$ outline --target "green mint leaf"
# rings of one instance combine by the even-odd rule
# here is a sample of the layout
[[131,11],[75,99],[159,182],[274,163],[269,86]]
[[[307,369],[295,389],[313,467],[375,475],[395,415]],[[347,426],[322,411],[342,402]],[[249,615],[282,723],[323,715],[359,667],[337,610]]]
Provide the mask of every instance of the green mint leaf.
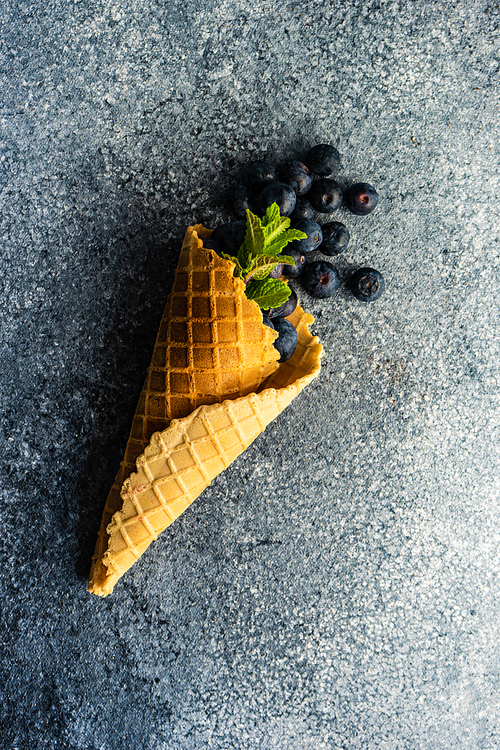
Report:
[[[271,271],[279,264],[285,262],[281,257],[273,256],[275,257],[270,257],[263,255],[254,259],[250,268],[244,277],[244,281],[247,282],[251,279],[265,279]],[[293,265],[293,259],[289,258],[292,262]]]
[[278,204],[275,202],[266,209],[266,213],[262,220],[262,226],[265,227],[274,222],[280,220],[280,213]]
[[254,300],[262,309],[268,309],[273,307],[277,307],[285,302],[289,297],[291,293],[290,287],[284,282],[278,279],[268,278],[262,280],[251,279],[247,284],[245,292],[247,297]]
[[248,268],[250,266],[252,254],[251,253],[247,246],[246,239],[239,248],[237,257],[240,268],[242,268],[243,274]]
[[282,264],[294,266],[295,264],[295,259],[292,257],[281,254],[279,257],[279,263],[284,263]]
[[267,255],[278,255],[284,247],[292,241],[302,239],[308,236],[303,232],[296,229],[289,229],[284,231],[265,247],[263,252]]
[[270,243],[282,232],[290,227],[291,220],[286,216],[281,217],[278,205],[277,203],[273,203],[267,210],[265,215],[262,220],[262,224],[266,245]]
[[260,218],[247,209],[246,214],[247,219],[245,241],[240,249],[245,255],[245,260],[251,260],[262,253],[265,243],[265,239]]
[[289,227],[290,221],[287,217],[283,217],[269,225],[264,228],[264,232],[266,245],[273,242],[277,238],[281,236]]

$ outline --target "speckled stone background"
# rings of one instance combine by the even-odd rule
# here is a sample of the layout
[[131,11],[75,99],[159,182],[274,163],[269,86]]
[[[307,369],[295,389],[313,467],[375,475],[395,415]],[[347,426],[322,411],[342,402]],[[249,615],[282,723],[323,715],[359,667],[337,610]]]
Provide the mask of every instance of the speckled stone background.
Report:
[[[1,408],[1,749],[32,750],[496,750],[500,745],[500,616],[499,203],[499,4],[488,0],[358,0],[351,2],[212,0],[53,0],[49,3],[4,0],[1,13]],[[348,252],[334,261],[343,274],[363,264],[379,268],[387,279],[386,295],[371,306],[342,293],[321,303],[298,291],[326,351],[320,376],[151,548],[105,601],[86,592],[86,580],[103,504],[122,453],[187,224],[203,219],[210,227],[229,220],[220,196],[251,158],[298,156],[317,142],[332,142],[342,154],[341,185],[362,179],[374,184],[382,197],[377,212],[363,219],[337,212],[352,231]]]

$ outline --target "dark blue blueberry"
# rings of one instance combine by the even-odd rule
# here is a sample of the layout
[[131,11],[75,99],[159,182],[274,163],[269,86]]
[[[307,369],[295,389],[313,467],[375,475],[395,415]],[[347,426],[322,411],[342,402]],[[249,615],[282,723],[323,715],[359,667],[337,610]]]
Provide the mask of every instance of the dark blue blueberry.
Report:
[[211,237],[203,240],[203,245],[206,249],[210,249],[214,251],[218,254],[220,255],[222,249],[220,243],[216,240]]
[[349,279],[347,285],[355,297],[359,300],[366,302],[374,301],[381,296],[385,289],[385,282],[381,274],[377,270],[367,267],[357,270]]
[[275,329],[279,335],[277,339],[273,343],[274,348],[279,352],[280,356],[278,362],[284,362],[292,357],[296,349],[298,341],[298,335],[296,330],[292,323],[284,318],[277,318],[273,320]]
[[269,277],[279,279],[282,274],[283,274],[284,264],[280,264],[276,265],[274,269],[270,272],[269,273]]
[[267,185],[277,180],[277,167],[271,160],[262,160],[250,164],[243,170],[243,181],[248,188],[252,191],[258,193]]
[[326,298],[332,296],[337,291],[340,286],[340,279],[339,275],[332,265],[324,261],[315,261],[307,265],[301,276],[301,283],[305,290],[312,296],[316,298]]
[[232,256],[236,256],[239,249],[245,239],[246,231],[246,221],[242,220],[237,220],[218,227],[211,234],[211,239],[219,244],[223,252]]
[[281,180],[293,188],[298,197],[307,193],[311,187],[313,181],[313,177],[307,166],[301,162],[297,161],[288,161],[279,169],[279,175]]
[[298,302],[297,296],[296,292],[292,289],[289,297],[283,304],[278,307],[274,308],[270,308],[266,315],[271,319],[287,317],[293,313],[297,306]]
[[324,178],[314,182],[312,187],[308,194],[308,199],[314,209],[321,213],[330,213],[339,208],[342,202],[342,191],[339,185],[333,180]]
[[292,221],[297,221],[303,219],[314,219],[314,210],[308,200],[302,198],[298,198],[296,202],[295,208],[290,217]]
[[323,241],[319,249],[324,254],[330,256],[336,255],[344,251],[347,247],[349,242],[350,236],[348,228],[342,222],[330,222],[322,225],[323,237]]
[[238,185],[229,189],[226,195],[226,204],[231,213],[238,217],[246,218],[246,210],[248,209],[253,212],[255,212],[255,200],[248,188],[242,185]]
[[275,327],[271,319],[265,315],[263,313],[263,324],[269,327],[274,330],[275,330]]
[[313,173],[323,177],[326,177],[337,172],[340,168],[340,156],[338,150],[332,146],[327,144],[319,144],[310,149],[304,160],[306,164]]
[[360,182],[351,186],[346,190],[344,198],[346,204],[350,211],[356,215],[365,215],[370,213],[374,210],[378,203],[378,195],[375,189],[369,183]]
[[296,201],[296,195],[294,190],[288,184],[281,182],[273,182],[266,186],[259,196],[258,202],[262,213],[265,213],[266,209],[275,202],[279,207],[281,216],[290,216],[295,207]]
[[283,252],[287,253],[288,248],[299,250],[303,253],[308,253],[318,248],[323,239],[323,235],[321,226],[318,223],[311,220],[300,220],[293,224],[293,228],[301,231],[305,233],[306,237],[301,239],[292,241]]
[[302,272],[306,262],[306,253],[300,250],[294,249],[289,245],[283,250],[283,254],[287,255],[293,258],[296,264],[292,265],[284,264],[283,274],[289,278],[297,278]]

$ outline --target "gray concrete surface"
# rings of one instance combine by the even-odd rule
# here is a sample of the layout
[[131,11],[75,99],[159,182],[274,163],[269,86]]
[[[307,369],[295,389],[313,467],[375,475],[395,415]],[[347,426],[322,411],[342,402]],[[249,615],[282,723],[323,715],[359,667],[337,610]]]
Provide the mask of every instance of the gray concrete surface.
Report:
[[[128,0],[38,3],[8,0],[2,5],[1,300],[1,636],[2,748],[92,750],[494,750],[500,746],[499,371],[499,5],[485,0],[327,2]],[[388,291],[378,303],[364,306],[344,293],[326,303],[299,294],[326,349],[321,375],[162,537],[104,601],[86,593],[86,578],[104,501],[122,453],[186,225],[200,219],[210,226],[229,220],[219,197],[249,159],[295,155],[317,142],[333,142],[342,154],[342,185],[361,178],[374,184],[382,197],[377,211],[367,219],[338,214],[351,227],[352,241],[338,268],[372,265],[385,274]]]

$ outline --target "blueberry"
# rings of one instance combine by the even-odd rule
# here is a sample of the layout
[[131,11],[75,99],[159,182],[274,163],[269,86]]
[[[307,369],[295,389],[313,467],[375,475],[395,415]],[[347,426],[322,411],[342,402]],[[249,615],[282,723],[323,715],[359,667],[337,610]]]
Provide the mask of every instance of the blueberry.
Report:
[[296,330],[292,323],[284,318],[277,318],[273,321],[276,332],[278,331],[279,336],[273,343],[274,348],[279,352],[280,356],[278,362],[284,362],[292,357],[296,349],[298,341],[298,335]]
[[379,298],[385,290],[385,282],[381,274],[377,270],[367,267],[357,270],[348,281],[348,287],[356,298],[365,302],[370,302]]
[[378,195],[375,189],[369,183],[360,182],[349,187],[345,193],[345,203],[351,212],[357,215],[365,215],[371,213],[377,205],[378,201]]
[[314,182],[312,187],[308,194],[308,199],[314,209],[319,212],[324,213],[330,213],[339,208],[342,202],[342,191],[339,185],[333,180],[324,178]]
[[293,258],[295,262],[295,265],[291,265],[285,264],[283,270],[283,274],[289,278],[297,278],[302,272],[306,262],[306,253],[300,250],[294,249],[289,245],[284,249],[283,254],[287,255]]
[[323,241],[319,249],[324,254],[330,256],[336,255],[342,252],[346,249],[349,242],[350,236],[348,228],[342,222],[330,222],[322,225],[323,237]]
[[244,170],[243,175],[243,180],[245,184],[251,191],[260,192],[267,185],[277,180],[277,167],[272,161],[266,160],[263,160],[249,164]]
[[298,198],[296,202],[295,208],[290,217],[292,221],[297,221],[303,219],[314,219],[314,210],[308,200],[302,198]]
[[288,161],[283,165],[279,171],[279,175],[281,180],[293,188],[297,196],[301,196],[308,192],[311,187],[313,181],[313,177],[307,166],[301,162],[297,161]]
[[211,238],[203,239],[203,244],[204,248],[213,250],[215,252],[220,255],[220,254],[222,250],[220,243],[215,239]]
[[232,256],[236,256],[239,249],[245,239],[246,231],[246,221],[242,220],[237,220],[224,225],[221,225],[214,230],[210,238],[219,244],[223,252]]
[[277,318],[287,317],[293,313],[297,306],[298,302],[297,296],[296,292],[292,288],[289,298],[283,303],[278,307],[274,308],[270,308],[268,312],[266,313],[269,318],[273,320]]
[[269,327],[274,330],[276,330],[274,325],[271,319],[265,315],[263,313],[263,324]]
[[284,253],[286,254],[288,248],[300,250],[303,253],[308,253],[318,248],[323,239],[323,234],[321,226],[317,223],[311,220],[299,220],[298,222],[294,223],[293,228],[301,231],[305,233],[306,237],[299,240],[293,240],[287,248],[285,248]]
[[246,218],[246,210],[248,209],[253,212],[255,212],[255,202],[251,192],[248,188],[242,185],[238,185],[229,189],[226,196],[226,203],[229,209],[235,216],[239,217]]
[[284,265],[285,264],[281,263],[277,265],[276,265],[273,270],[269,272],[269,277],[279,279],[282,274],[283,274]]
[[304,161],[312,172],[320,176],[325,177],[337,172],[340,168],[340,156],[338,150],[332,146],[327,144],[319,144],[310,149],[305,158]]
[[296,202],[296,195],[293,189],[285,183],[281,182],[273,182],[266,186],[259,196],[258,200],[262,213],[265,213],[266,209],[275,202],[278,204],[281,216],[289,216],[294,210]]
[[332,296],[338,289],[340,285],[340,278],[337,272],[332,265],[324,261],[315,261],[307,265],[301,277],[301,283],[305,290],[312,296],[316,298],[324,298]]

